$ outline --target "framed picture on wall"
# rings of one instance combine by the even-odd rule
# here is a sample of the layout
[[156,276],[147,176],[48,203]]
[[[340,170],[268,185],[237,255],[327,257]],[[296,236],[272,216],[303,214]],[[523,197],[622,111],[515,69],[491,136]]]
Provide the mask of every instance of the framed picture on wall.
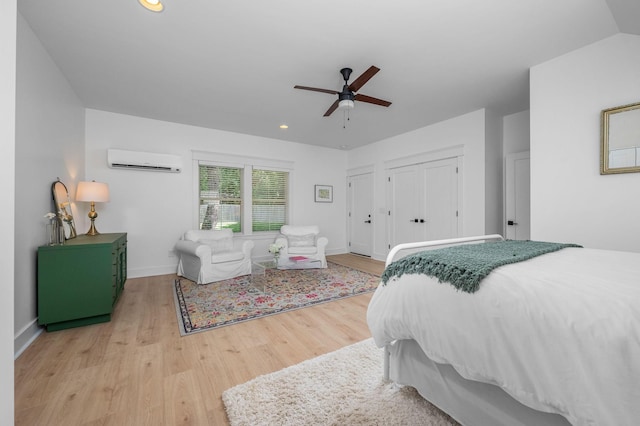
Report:
[[331,203],[333,200],[333,187],[329,185],[315,185],[315,202],[326,202]]

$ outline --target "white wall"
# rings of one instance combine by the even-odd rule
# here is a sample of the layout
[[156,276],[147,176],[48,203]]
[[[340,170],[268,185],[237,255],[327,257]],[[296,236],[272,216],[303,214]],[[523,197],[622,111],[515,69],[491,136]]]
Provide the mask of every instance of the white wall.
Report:
[[[15,205],[15,168],[14,164],[15,154],[15,102],[16,80],[16,27],[17,5],[16,0],[0,0],[0,156],[3,160],[3,166],[0,170],[0,188],[5,202],[9,206]],[[4,231],[2,240],[2,256],[0,256],[0,267],[3,272],[2,293],[0,300],[0,371],[0,396],[0,418],[7,424],[13,424],[14,414],[14,355],[13,346],[14,336],[14,303],[14,248],[15,228],[11,226],[14,222],[14,209],[9,207],[0,210],[0,221],[9,227]]]
[[513,154],[528,151],[530,150],[530,114],[529,110],[509,115],[503,117],[503,136],[504,154],[505,158],[509,154]]
[[531,235],[533,239],[574,242],[589,247],[640,252],[640,174],[599,175],[600,143],[600,114],[602,109],[633,103],[640,102],[640,35],[619,34],[532,68],[530,76],[531,152]]
[[485,110],[485,183],[484,187],[485,193],[485,223],[484,234],[502,233],[503,229],[503,166],[504,162],[503,153],[503,128],[502,117],[498,116],[493,110]]
[[[95,223],[100,232],[128,232],[128,268],[130,277],[175,273],[177,258],[167,255],[184,232],[197,226],[193,220],[198,198],[193,192],[192,150],[292,161],[294,165],[291,193],[292,207],[291,224],[318,224],[322,234],[329,238],[328,252],[344,252],[346,248],[346,153],[342,151],[258,137],[88,109],[86,113],[86,178],[109,183],[111,202],[97,205],[96,209],[99,215]],[[128,170],[115,170],[107,167],[106,154],[108,148],[175,154],[183,158],[184,170],[179,174]],[[332,185],[334,190],[334,203],[314,203],[314,184]],[[269,234],[265,237],[257,236],[253,257],[267,256],[267,245],[273,241],[275,234]]]
[[[420,154],[462,145],[464,153],[462,193],[462,225],[461,236],[481,235],[485,233],[486,206],[485,193],[485,149],[487,118],[487,112],[483,109],[451,119],[369,145],[349,151],[348,166],[350,170],[368,167],[372,167],[374,171],[374,215],[373,219],[374,237],[373,258],[384,260],[388,251],[386,193],[387,189],[385,163],[391,160],[406,158]],[[500,203],[496,208],[499,212],[502,207]]]
[[[36,252],[38,246],[45,244],[45,224],[49,221],[43,217],[48,212],[54,212],[51,185],[58,177],[71,190],[75,189],[76,183],[83,175],[84,151],[84,108],[60,71],[43,48],[25,20],[19,14],[18,18],[17,51],[16,145],[16,203],[15,227],[20,237],[15,240],[16,263],[15,268],[15,349],[18,353],[37,330]],[[71,209],[77,217],[77,210]]]
[[530,116],[529,109],[521,112],[504,116],[502,120],[503,122],[503,179],[502,183],[503,191],[503,219],[500,233],[507,237],[506,213],[507,209],[506,204],[508,200],[506,196],[506,160],[509,155],[530,151]]

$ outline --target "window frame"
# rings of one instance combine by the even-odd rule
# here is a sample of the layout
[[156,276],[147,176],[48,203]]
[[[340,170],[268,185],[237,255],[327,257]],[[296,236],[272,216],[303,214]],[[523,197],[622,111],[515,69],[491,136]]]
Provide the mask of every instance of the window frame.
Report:
[[288,182],[287,205],[285,214],[287,224],[292,215],[292,201],[291,196],[293,192],[294,176],[294,162],[288,161],[256,157],[241,156],[203,151],[192,151],[193,194],[192,199],[194,229],[199,229],[199,165],[239,168],[242,170],[242,192],[241,231],[233,235],[245,236],[250,235],[276,235],[278,231],[253,231],[253,216],[252,175],[253,169],[279,171],[288,173]]

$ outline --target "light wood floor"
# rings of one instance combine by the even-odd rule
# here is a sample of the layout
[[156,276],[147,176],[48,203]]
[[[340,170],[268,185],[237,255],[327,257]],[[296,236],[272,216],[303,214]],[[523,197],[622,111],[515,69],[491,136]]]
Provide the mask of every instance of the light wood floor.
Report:
[[[366,310],[371,294],[357,296],[183,337],[179,334],[172,292],[173,275],[128,279],[124,292],[115,309],[112,322],[43,334],[15,361],[15,425],[228,425],[221,398],[222,391],[260,375],[272,372],[370,337],[366,319]],[[361,268],[379,269],[384,264],[367,258],[340,255],[335,257],[336,262],[348,264],[350,260]]]
[[351,254],[341,254],[339,255],[335,255],[327,256],[327,259],[335,263],[363,271],[380,277],[384,270],[384,262],[374,260],[368,257]]

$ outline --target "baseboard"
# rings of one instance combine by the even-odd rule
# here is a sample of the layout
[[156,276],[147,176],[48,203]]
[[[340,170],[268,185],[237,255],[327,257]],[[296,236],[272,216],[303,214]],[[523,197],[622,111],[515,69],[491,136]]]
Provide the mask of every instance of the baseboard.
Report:
[[20,330],[14,337],[14,360],[18,358],[45,329],[37,324],[37,317]]
[[[328,251],[326,251],[326,255],[334,255],[351,253],[345,248],[343,249],[335,249]],[[370,258],[374,260],[376,260],[384,262],[386,261],[386,254],[374,253]]]
[[325,255],[333,255],[349,253],[345,246],[340,248],[334,248],[328,249],[330,248],[325,249]]
[[169,266],[162,266],[146,268],[136,268],[127,270],[127,278],[138,278],[145,277],[162,275],[175,274],[177,269],[175,265]]
[[386,262],[387,254],[389,253],[374,253],[372,257],[374,260],[378,260],[384,262]]

